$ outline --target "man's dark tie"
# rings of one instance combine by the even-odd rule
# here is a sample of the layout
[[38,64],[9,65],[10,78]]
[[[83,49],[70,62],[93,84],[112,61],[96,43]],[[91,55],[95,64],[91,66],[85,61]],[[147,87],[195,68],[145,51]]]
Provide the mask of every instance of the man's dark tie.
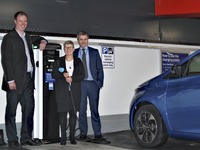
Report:
[[86,54],[85,49],[81,49],[83,50],[82,56],[82,60],[85,71],[85,79],[87,79],[88,75],[87,67],[86,58]]

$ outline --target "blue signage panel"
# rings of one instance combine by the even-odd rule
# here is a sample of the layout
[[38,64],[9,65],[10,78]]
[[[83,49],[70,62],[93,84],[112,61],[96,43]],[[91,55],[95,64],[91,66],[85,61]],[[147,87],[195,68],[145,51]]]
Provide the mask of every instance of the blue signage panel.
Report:
[[178,63],[183,59],[189,55],[187,54],[176,53],[162,52],[162,72],[164,72],[170,69],[172,65],[174,65]]

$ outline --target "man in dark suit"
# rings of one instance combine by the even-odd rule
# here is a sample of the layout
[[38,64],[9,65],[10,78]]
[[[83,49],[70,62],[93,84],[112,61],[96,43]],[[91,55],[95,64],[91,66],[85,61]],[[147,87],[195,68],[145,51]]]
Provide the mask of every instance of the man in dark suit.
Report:
[[33,125],[34,105],[34,71],[35,73],[34,59],[32,47],[32,42],[34,41],[40,45],[40,49],[43,50],[45,47],[47,42],[44,38],[40,37],[34,37],[32,40],[30,36],[25,30],[28,23],[28,17],[25,12],[19,11],[14,15],[14,19],[15,27],[14,29],[4,36],[1,47],[2,60],[1,60],[4,73],[2,87],[2,89],[6,91],[7,97],[7,103],[5,116],[5,120],[6,130],[8,141],[8,147],[17,149],[21,147],[18,141],[15,118],[16,116],[16,111],[18,103],[20,103],[22,108],[22,119],[21,134],[20,141],[22,145],[28,144],[29,145],[38,145],[32,138]]
[[82,81],[81,86],[81,102],[79,116],[79,122],[81,133],[81,135],[78,140],[83,141],[87,141],[89,140],[87,136],[88,129],[87,118],[87,97],[89,100],[91,115],[91,120],[95,138],[92,142],[99,143],[110,143],[104,138],[103,137],[101,131],[101,123],[98,109],[99,101],[99,97],[100,89],[103,87],[104,75],[102,63],[98,50],[88,46],[88,42],[89,36],[86,32],[82,31],[77,34],[77,39],[80,46],[79,48],[75,50],[74,55],[75,57],[79,57],[82,61],[84,66],[85,72],[85,79]]

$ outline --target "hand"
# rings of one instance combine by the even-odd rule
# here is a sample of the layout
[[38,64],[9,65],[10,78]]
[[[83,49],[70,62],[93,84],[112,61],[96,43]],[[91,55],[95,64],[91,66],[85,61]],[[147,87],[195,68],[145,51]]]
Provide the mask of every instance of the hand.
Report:
[[11,83],[8,83],[10,91],[11,90],[16,90],[16,86],[15,82],[10,82]]
[[71,77],[67,77],[66,80],[69,84],[70,83],[72,82],[72,78]]
[[43,51],[45,49],[47,42],[46,40],[41,40],[39,47],[40,50]]
[[64,71],[63,75],[66,79],[67,78],[69,77],[69,73],[65,72]]

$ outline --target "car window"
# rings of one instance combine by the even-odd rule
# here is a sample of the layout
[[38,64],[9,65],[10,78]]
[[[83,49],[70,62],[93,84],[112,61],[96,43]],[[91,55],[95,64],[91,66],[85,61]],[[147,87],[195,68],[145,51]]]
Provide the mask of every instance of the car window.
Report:
[[181,75],[174,74],[171,72],[163,78],[166,79],[176,79],[188,76],[199,75],[200,75],[200,54],[199,54],[195,56],[183,64],[181,66]]
[[198,56],[193,57],[189,63],[188,68],[186,74],[186,76],[196,75],[200,74],[200,55],[196,55]]

